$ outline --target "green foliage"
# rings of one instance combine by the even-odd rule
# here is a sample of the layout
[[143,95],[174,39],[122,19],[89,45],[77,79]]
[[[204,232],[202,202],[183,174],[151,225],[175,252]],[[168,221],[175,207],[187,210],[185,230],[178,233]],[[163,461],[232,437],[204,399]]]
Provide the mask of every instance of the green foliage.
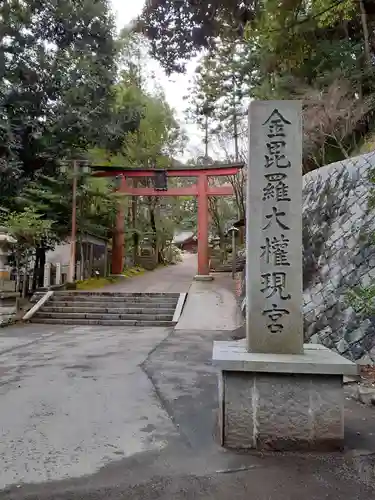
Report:
[[366,316],[373,316],[375,313],[375,284],[367,287],[357,287],[353,289],[348,291],[346,297],[346,302],[359,314]]
[[190,113],[195,121],[203,128],[205,127],[205,114],[208,114],[211,125],[211,131],[224,130],[236,134],[236,125],[234,120],[244,113],[244,109],[247,103],[249,88],[256,83],[256,71],[257,59],[256,54],[248,50],[248,45],[240,41],[224,40],[217,43],[215,50],[210,52],[202,58],[197,68],[193,88],[189,97],[190,107]]
[[0,127],[0,201],[2,205],[14,208],[13,199],[21,187],[39,171],[50,174],[56,170],[56,161],[60,158],[71,157],[78,151],[85,150],[90,143],[97,142],[111,119],[112,84],[115,78],[113,24],[106,0],[78,2],[74,0],[37,1],[23,2],[16,0],[4,0],[0,5]]
[[[303,167],[305,172],[356,153],[365,136],[374,131],[375,91],[374,41],[375,23],[375,9],[371,0],[265,0],[245,2],[234,0],[221,0],[193,3],[187,0],[177,3],[156,1],[146,5],[140,24],[150,41],[153,53],[168,70],[183,70],[184,62],[201,49],[205,48],[191,95],[191,113],[202,126],[206,126],[206,114],[201,110],[208,110],[210,131],[226,130],[234,137],[238,136],[238,118],[244,111],[250,98],[265,99],[301,99],[304,103],[305,142]],[[177,37],[173,26],[182,27]]]
[[[348,291],[346,295],[346,302],[359,314],[363,316],[375,316],[375,285],[370,285],[368,286],[358,286]],[[368,202],[368,211],[370,215],[375,207],[375,169],[371,168],[368,174],[368,180],[371,182],[372,186],[369,193]],[[366,231],[362,236],[362,243],[368,242],[366,243],[371,246],[375,245],[375,233]]]
[[15,252],[16,261],[18,265],[25,260],[27,261],[37,246],[40,245],[43,240],[47,240],[53,235],[53,222],[49,220],[44,220],[41,214],[37,213],[32,207],[26,207],[22,212],[10,212],[2,216],[1,220],[2,224],[6,227],[10,234],[16,239]]
[[236,39],[242,36],[245,27],[254,17],[260,8],[258,0],[252,0],[245,2],[241,0],[213,0],[209,2],[184,0],[177,2],[173,0],[155,0],[151,2],[147,2],[137,28],[145,34],[150,40],[153,55],[158,59],[168,72],[177,71],[184,71],[186,61],[195,55],[202,49],[213,47],[219,37],[224,36]]
[[[0,206],[12,215],[5,220],[20,231],[21,226],[26,228],[29,219],[30,232],[23,232],[19,239],[25,247],[27,238],[29,256],[36,250],[35,266],[42,270],[46,251],[67,237],[71,230],[72,192],[72,173],[60,174],[60,164],[78,158],[99,165],[123,165],[136,167],[167,166],[184,146],[185,138],[171,109],[160,89],[150,90],[152,77],[144,71],[148,43],[142,36],[124,33],[115,41],[113,21],[107,0],[63,0],[22,2],[18,0],[0,1]],[[99,236],[110,237],[118,204],[127,205],[129,200],[114,194],[114,184],[105,180],[79,175],[77,190],[77,228],[80,234],[93,233]],[[177,200],[171,200],[168,206],[168,215],[159,216],[160,208],[159,199],[146,199],[138,202],[134,215],[140,227],[133,227],[127,210],[126,229],[131,235],[153,233],[163,246],[173,234],[175,222],[180,216]],[[37,232],[37,220],[47,231]],[[36,273],[39,284],[43,281],[40,273]]]
[[[72,193],[72,172],[65,175],[61,174],[55,178],[44,176],[39,176],[24,189],[18,200],[19,206],[32,207],[45,221],[53,221],[54,235],[54,241],[62,241],[70,234],[71,228]],[[106,236],[113,222],[117,204],[117,200],[111,186],[105,179],[91,178],[83,174],[79,178],[77,184],[77,228],[80,233],[91,233],[100,236]]]

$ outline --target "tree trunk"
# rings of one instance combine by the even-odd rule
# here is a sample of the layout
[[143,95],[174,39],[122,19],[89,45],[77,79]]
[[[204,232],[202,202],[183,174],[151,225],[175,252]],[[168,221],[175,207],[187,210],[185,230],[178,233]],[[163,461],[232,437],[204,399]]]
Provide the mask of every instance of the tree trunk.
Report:
[[17,252],[16,259],[16,270],[17,274],[16,283],[16,292],[19,292],[20,290],[20,257],[18,253]]
[[84,279],[85,261],[85,257],[84,253],[83,246],[82,238],[80,236],[79,240],[80,256],[81,265],[80,266],[80,276],[78,276],[78,279],[82,281]]
[[28,285],[27,287],[28,281],[28,272],[29,256],[29,252],[27,251],[26,250],[25,259],[24,276],[22,290],[22,298],[25,298],[28,290]]
[[33,278],[33,290],[34,290],[39,287],[44,287],[44,269],[46,261],[46,249],[43,243],[36,248],[35,262],[34,273],[35,271],[35,289],[34,287],[34,275]]
[[33,270],[32,289],[32,290],[34,293],[37,287],[38,273],[39,259],[37,251],[38,253],[38,248],[36,248],[35,258]]
[[370,39],[367,19],[367,15],[365,7],[363,0],[359,0],[360,9],[361,13],[361,20],[363,33],[364,43],[364,49],[366,62],[369,67],[371,64],[371,56]]
[[150,221],[150,225],[152,230],[153,236],[152,246],[157,257],[157,262],[160,264],[164,262],[161,250],[160,249],[158,243],[157,228],[156,224],[155,209],[153,205],[153,198],[149,196],[149,205]]
[[235,157],[236,163],[239,159],[239,155],[238,136],[238,122],[237,109],[236,88],[236,84],[234,76],[233,76],[232,80],[233,88],[233,126],[234,137]]

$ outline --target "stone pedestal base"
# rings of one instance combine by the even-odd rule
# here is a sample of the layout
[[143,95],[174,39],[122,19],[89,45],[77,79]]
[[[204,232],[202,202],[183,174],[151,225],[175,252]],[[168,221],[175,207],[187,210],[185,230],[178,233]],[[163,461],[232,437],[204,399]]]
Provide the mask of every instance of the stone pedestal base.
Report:
[[8,325],[14,321],[17,313],[17,299],[21,294],[14,292],[0,292],[0,327]]
[[222,446],[240,450],[252,449],[282,451],[295,450],[335,450],[342,448],[344,439],[344,400],[342,380],[343,374],[352,375],[357,373],[357,366],[353,363],[321,346],[306,345],[304,355],[284,355],[247,353],[244,341],[214,343],[213,363],[219,368],[219,432]]
[[195,281],[210,281],[214,280],[214,277],[211,275],[196,275],[194,278]]

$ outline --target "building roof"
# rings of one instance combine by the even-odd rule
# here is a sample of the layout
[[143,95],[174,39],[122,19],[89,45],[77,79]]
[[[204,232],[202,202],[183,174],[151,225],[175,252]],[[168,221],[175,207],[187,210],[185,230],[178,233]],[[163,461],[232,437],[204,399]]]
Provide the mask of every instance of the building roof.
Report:
[[192,231],[183,231],[175,233],[174,237],[172,241],[173,244],[182,244],[195,237],[195,233]]

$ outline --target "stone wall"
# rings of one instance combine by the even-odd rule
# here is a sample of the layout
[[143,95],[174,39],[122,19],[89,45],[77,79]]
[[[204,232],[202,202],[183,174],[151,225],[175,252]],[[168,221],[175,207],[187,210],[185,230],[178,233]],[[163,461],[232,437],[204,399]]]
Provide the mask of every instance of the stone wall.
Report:
[[[303,189],[304,204],[303,209],[304,290],[303,299],[304,323],[306,341],[322,344],[352,360],[368,363],[375,363],[375,318],[361,316],[354,311],[347,301],[347,290],[357,285],[367,285],[375,282],[375,243],[369,242],[368,231],[375,231],[374,213],[368,210],[368,197],[370,186],[368,175],[375,166],[375,153],[370,153],[326,166],[304,176]],[[244,310],[245,284],[244,272],[239,278],[241,290],[240,300]]]

